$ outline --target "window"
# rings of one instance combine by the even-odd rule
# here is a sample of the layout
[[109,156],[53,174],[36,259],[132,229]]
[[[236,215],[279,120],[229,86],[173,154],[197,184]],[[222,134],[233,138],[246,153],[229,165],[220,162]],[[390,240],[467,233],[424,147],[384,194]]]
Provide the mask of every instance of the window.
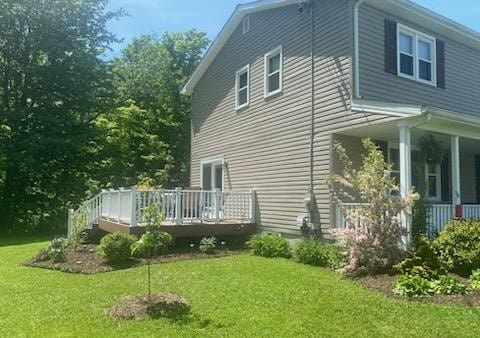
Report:
[[398,24],[397,51],[398,49],[397,67],[399,75],[405,77],[433,85],[436,85],[436,80],[435,76],[436,72],[436,64],[435,60],[436,48],[436,44],[435,39],[424,34]]
[[425,169],[426,193],[427,199],[437,201],[441,200],[441,170],[440,165],[430,164],[426,164]]
[[268,97],[282,92],[282,74],[283,70],[282,59],[282,47],[279,47],[274,50],[266,54],[264,62],[265,67],[264,90],[264,96]]
[[249,65],[236,72],[236,110],[241,109],[248,106],[249,104]]
[[214,159],[212,160],[205,160],[201,161],[201,186],[202,190],[210,191],[217,189],[223,191],[223,173],[224,159]]
[[245,34],[249,32],[250,28],[250,18],[251,17],[247,16],[243,19],[243,34]]
[[392,166],[391,176],[395,178],[396,184],[400,185],[400,174],[399,153],[399,149],[395,148],[388,148],[388,161]]

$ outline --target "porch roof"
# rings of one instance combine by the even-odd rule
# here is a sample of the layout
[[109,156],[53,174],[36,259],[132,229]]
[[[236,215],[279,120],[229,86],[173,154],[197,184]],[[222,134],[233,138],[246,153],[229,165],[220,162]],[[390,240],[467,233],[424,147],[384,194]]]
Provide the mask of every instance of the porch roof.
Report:
[[381,114],[395,117],[395,119],[390,121],[349,130],[341,133],[356,136],[376,136],[384,139],[393,135],[398,135],[398,127],[403,125],[425,131],[457,136],[475,140],[480,140],[480,117],[464,114],[430,106],[422,105],[401,104],[392,102],[375,101],[359,99],[352,100],[352,111],[373,114]]

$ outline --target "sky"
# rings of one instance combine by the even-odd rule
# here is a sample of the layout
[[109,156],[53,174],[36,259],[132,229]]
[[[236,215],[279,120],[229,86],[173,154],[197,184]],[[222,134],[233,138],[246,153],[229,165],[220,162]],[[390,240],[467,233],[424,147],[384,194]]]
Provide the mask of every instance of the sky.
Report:
[[[129,42],[134,37],[143,34],[155,34],[160,35],[166,32],[181,32],[193,28],[206,33],[210,40],[214,39],[225,23],[237,4],[251,1],[249,0],[109,0],[108,10],[116,10],[122,8],[127,12],[128,16],[109,22],[109,29],[119,38],[123,39],[123,43],[112,45],[113,51],[107,54],[105,58],[111,58],[119,54],[123,46]],[[416,3],[480,32],[480,0],[414,0]]]

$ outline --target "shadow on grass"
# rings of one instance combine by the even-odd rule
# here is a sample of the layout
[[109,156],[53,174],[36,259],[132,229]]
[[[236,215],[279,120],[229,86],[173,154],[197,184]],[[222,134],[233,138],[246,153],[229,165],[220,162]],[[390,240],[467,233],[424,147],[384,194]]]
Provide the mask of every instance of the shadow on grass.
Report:
[[32,244],[46,241],[51,240],[51,236],[44,235],[34,236],[11,235],[4,235],[0,234],[0,247],[15,246]]

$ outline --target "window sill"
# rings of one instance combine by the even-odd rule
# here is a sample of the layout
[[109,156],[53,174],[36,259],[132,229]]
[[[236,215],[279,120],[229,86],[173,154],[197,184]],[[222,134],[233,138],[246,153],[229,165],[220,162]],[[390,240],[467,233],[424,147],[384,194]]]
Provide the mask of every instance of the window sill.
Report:
[[249,107],[249,103],[243,105],[236,107],[235,106],[235,111],[237,112],[242,111],[248,108]]
[[434,81],[430,82],[425,80],[414,78],[416,77],[411,76],[398,72],[397,77],[398,77],[416,82],[418,83],[428,85],[437,88],[437,86],[436,81]]
[[276,90],[278,91],[271,92],[267,94],[264,94],[264,99],[269,99],[274,97],[279,96],[283,93],[283,90]]

